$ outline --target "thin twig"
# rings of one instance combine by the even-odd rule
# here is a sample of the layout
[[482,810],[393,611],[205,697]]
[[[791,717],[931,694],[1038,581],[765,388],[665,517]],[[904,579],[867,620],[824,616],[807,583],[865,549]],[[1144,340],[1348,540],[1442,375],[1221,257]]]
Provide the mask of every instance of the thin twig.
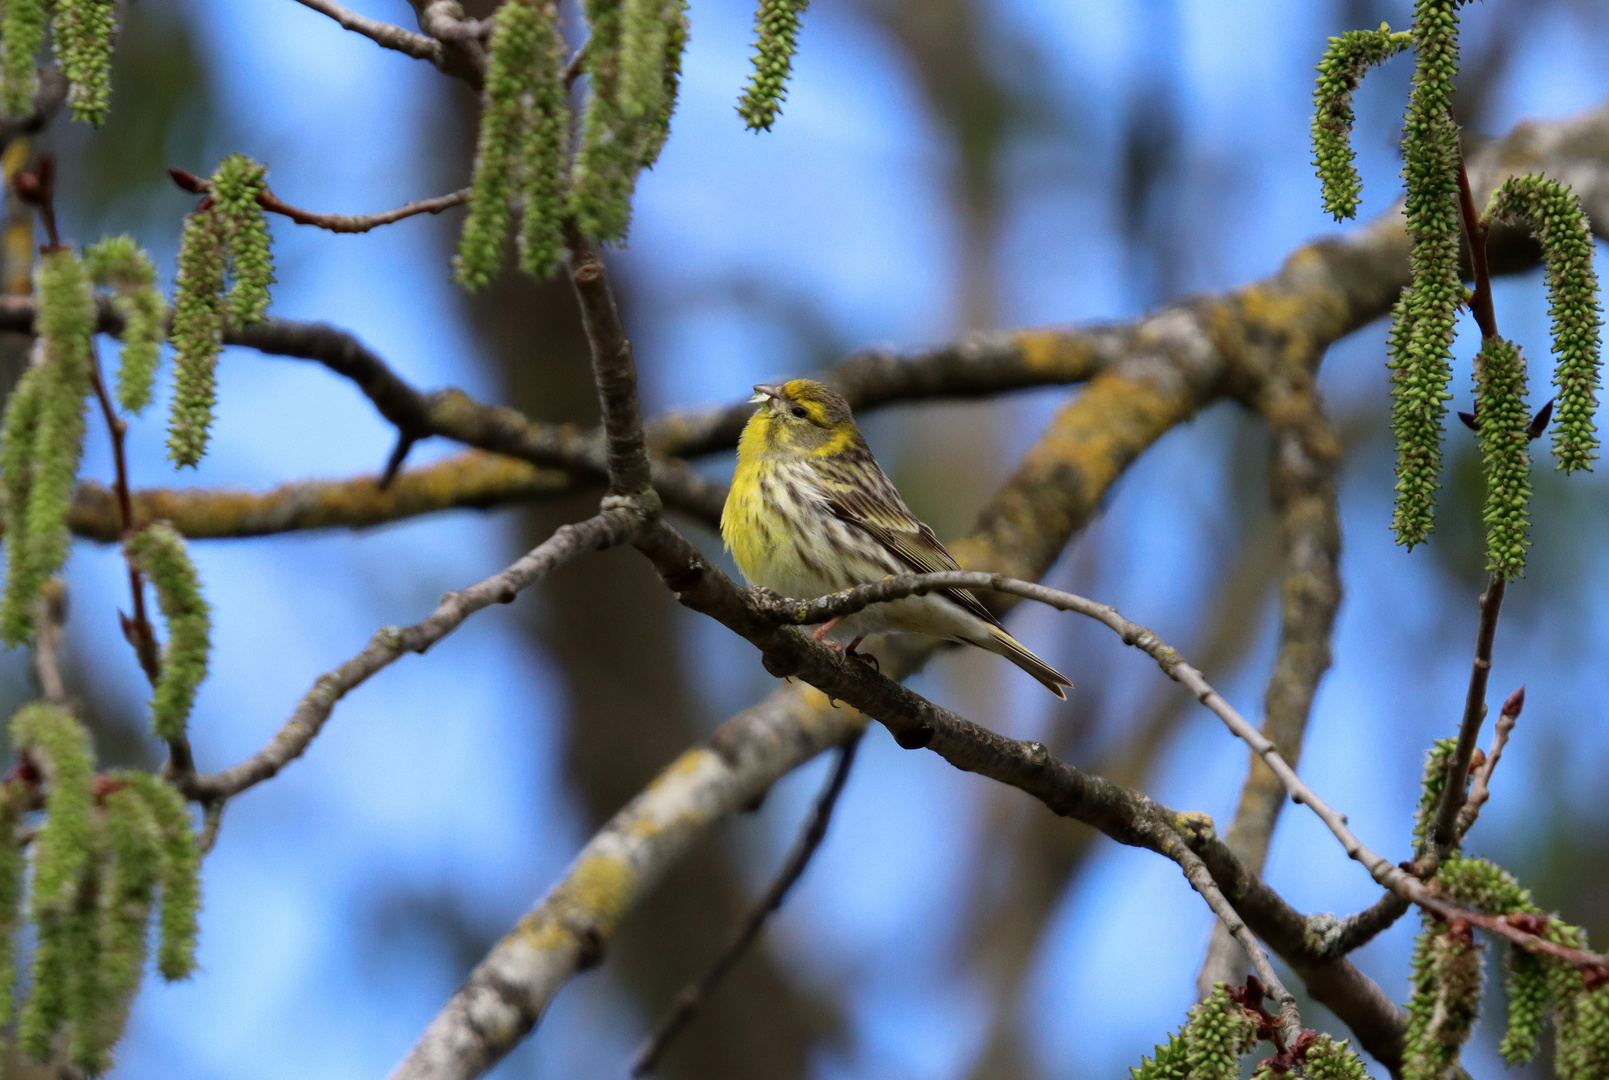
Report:
[[1483,806],[1490,799],[1490,781],[1524,706],[1525,690],[1523,684],[1505,701],[1496,724],[1490,749],[1477,770],[1467,801],[1458,814],[1455,831],[1458,838],[1462,839],[1474,824]]
[[692,1019],[704,1001],[758,936],[768,918],[780,908],[788,892],[804,872],[825,836],[836,804],[848,779],[863,732],[856,731],[838,750],[835,766],[817,800],[809,818],[782,868],[766,892],[747,915],[734,937],[697,980],[684,988],[675,998],[667,1015],[653,1034],[644,1044],[631,1067],[631,1076],[638,1077],[652,1071],[665,1051]]
[[357,14],[330,0],[297,0],[303,5],[330,18],[343,28],[366,37],[385,48],[440,64],[443,45],[435,38]]
[[1338,839],[1349,856],[1364,866],[1378,883],[1446,919],[1462,918],[1531,952],[1543,952],[1579,966],[1609,970],[1609,957],[1557,945],[1510,923],[1449,902],[1431,886],[1366,847],[1349,829],[1346,817],[1333,809],[1300,779],[1274,746],[1211,686],[1203,675],[1147,628],[1125,618],[1111,606],[1037,584],[988,573],[957,571],[920,575],[896,576],[811,600],[780,599],[761,590],[751,590],[756,613],[782,623],[806,625],[859,611],[869,605],[948,588],[985,589],[1009,593],[1091,617],[1118,633],[1124,642],[1150,654],[1167,675],[1187,687],[1271,768],[1293,800],[1312,809]]
[[[117,415],[101,376],[98,359],[92,352],[92,386],[109,433],[114,463],[114,478],[113,489],[119,513],[122,540],[128,540],[136,530],[125,449],[127,423]],[[161,658],[154,632],[146,611],[142,574],[131,558],[126,556],[132,603],[133,617],[122,616],[124,633],[135,650],[138,661],[151,684],[155,685],[161,674]]]
[[[285,216],[297,224],[314,226],[335,233],[358,234],[420,214],[437,214],[468,202],[471,189],[466,188],[444,195],[410,202],[390,210],[358,215],[342,215],[310,211],[287,203],[265,187],[257,196],[258,205],[264,210]],[[210,181],[177,167],[169,167],[167,171],[178,187],[192,194],[208,194],[212,186]]]
[[1239,914],[1223,894],[1203,861],[1176,832],[1166,829],[1160,850],[1180,866],[1193,888],[1198,892],[1233,938],[1244,950],[1260,980],[1279,1006],[1279,1033],[1283,1039],[1278,1045],[1282,1052],[1287,1045],[1294,1045],[1303,1029],[1294,996],[1281,982],[1266,951],[1249,929]]
[[495,603],[511,603],[520,592],[582,553],[612,547],[631,540],[642,526],[641,516],[622,510],[606,510],[580,523],[562,526],[548,539],[502,571],[462,590],[447,593],[430,617],[405,628],[387,627],[377,631],[365,649],[333,670],[319,677],[272,740],[249,758],[218,773],[188,777],[180,788],[189,798],[203,802],[229,798],[273,776],[307,749],[344,695],[408,652],[422,653],[451,633],[471,615]]

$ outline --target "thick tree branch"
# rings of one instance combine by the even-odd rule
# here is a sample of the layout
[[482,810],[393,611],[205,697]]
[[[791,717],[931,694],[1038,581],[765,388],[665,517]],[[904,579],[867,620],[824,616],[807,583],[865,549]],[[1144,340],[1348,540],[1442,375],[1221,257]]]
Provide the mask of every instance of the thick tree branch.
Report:
[[630,540],[643,525],[640,515],[608,509],[585,521],[562,527],[549,539],[499,573],[466,588],[447,594],[430,617],[405,628],[385,627],[378,631],[364,650],[320,678],[298,704],[291,717],[267,745],[247,759],[221,772],[185,777],[179,787],[190,798],[209,803],[229,798],[271,777],[304,752],[323,727],[337,702],[347,693],[408,652],[423,653],[462,624],[470,615],[495,603],[511,603],[518,593],[580,554],[619,545]]
[[[416,469],[402,470],[392,483],[382,488],[375,474],[342,480],[297,480],[264,492],[211,488],[161,488],[133,490],[131,500],[136,529],[156,520],[167,521],[189,539],[258,537],[288,532],[334,528],[361,529],[458,508],[487,509],[557,497],[573,490],[573,476],[566,471],[538,467],[517,459],[470,450]],[[114,492],[93,481],[81,483],[74,494],[67,519],[75,535],[104,542],[117,542],[122,531]]]

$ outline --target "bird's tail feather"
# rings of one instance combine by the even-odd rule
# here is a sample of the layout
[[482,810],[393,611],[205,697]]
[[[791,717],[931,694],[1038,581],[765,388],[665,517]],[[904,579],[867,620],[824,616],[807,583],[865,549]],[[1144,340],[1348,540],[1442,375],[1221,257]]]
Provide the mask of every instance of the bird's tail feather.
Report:
[[1006,658],[1036,679],[1059,698],[1065,699],[1064,686],[1070,688],[1074,685],[1067,677],[1046,663],[1004,630],[997,627],[990,627],[990,638],[986,641],[972,642],[983,648]]

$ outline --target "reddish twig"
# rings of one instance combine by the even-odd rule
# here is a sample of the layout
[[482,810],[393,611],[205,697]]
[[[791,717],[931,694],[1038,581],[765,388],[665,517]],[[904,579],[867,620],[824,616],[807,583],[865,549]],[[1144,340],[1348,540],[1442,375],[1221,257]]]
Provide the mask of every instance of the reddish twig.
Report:
[[[446,195],[410,202],[393,209],[364,215],[342,215],[314,212],[288,204],[265,188],[258,196],[258,203],[264,210],[284,216],[298,224],[314,226],[336,233],[356,234],[422,214],[438,214],[448,209],[463,205],[469,200],[470,188],[465,188]],[[190,193],[205,195],[211,192],[211,182],[177,167],[169,167],[167,171],[178,187]]]
[[1469,300],[1469,307],[1485,339],[1492,339],[1498,337],[1491,287],[1487,247],[1488,226],[1481,218],[1475,204],[1468,174],[1463,158],[1460,153],[1458,171],[1461,215],[1469,247],[1475,288]]
[[39,212],[47,234],[48,244],[40,250],[46,253],[62,248],[54,208],[55,157],[49,152],[40,155],[32,173],[18,173],[13,180],[13,188],[18,198],[26,204],[34,206]]
[[1505,701],[1496,724],[1490,750],[1479,764],[1469,796],[1456,821],[1456,835],[1461,839],[1473,825],[1490,794],[1490,781],[1512,731],[1524,707],[1525,689],[1523,684]]
[[[92,386],[108,431],[112,446],[114,466],[114,491],[125,541],[137,531],[137,525],[133,510],[125,445],[127,424],[116,412],[102,378],[98,358],[92,346],[91,361]],[[143,576],[130,555],[124,550],[132,601],[132,617],[119,611],[120,624],[125,637],[133,648],[141,668],[153,687],[161,676],[161,655],[145,602]],[[194,758],[187,738],[182,735],[169,741],[169,759],[167,770],[170,776],[186,777],[194,773]]]

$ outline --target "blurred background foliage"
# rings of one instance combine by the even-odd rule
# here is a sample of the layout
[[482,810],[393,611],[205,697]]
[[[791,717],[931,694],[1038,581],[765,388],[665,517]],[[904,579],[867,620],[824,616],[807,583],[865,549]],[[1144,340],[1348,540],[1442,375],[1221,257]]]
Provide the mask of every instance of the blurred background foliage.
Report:
[[[696,0],[683,100],[664,159],[642,182],[631,243],[613,257],[651,409],[734,399],[753,381],[814,372],[863,344],[920,345],[969,329],[1131,317],[1186,293],[1225,288],[1270,271],[1300,241],[1327,231],[1306,149],[1311,70],[1329,33],[1409,19],[1408,0],[1216,4],[1183,0],[818,0],[807,13],[797,76],[774,133],[748,134],[732,110],[745,70],[751,9],[733,0]],[[772,685],[746,646],[673,604],[639,557],[617,551],[580,561],[512,608],[482,614],[427,657],[406,661],[347,700],[306,759],[232,806],[207,869],[200,975],[180,987],[147,984],[115,1075],[376,1077],[389,1067],[483,951],[553,880],[583,838],[685,747]],[[1120,1074],[1184,1015],[1211,920],[1173,868],[923,755],[904,754],[874,728],[823,851],[780,917],[664,1062],[667,1077],[1060,1080]],[[126,8],[110,123],[98,133],[59,122],[33,144],[60,154],[64,230],[79,242],[128,228],[170,269],[187,198],[165,180],[167,164],[204,174],[233,150],[267,162],[277,194],[322,211],[370,211],[463,185],[474,135],[475,96],[423,64],[380,49],[290,1],[139,0]],[[1413,555],[1392,547],[1384,329],[1374,325],[1333,349],[1321,385],[1343,436],[1344,600],[1333,668],[1316,705],[1302,770],[1376,849],[1404,857],[1422,751],[1457,725],[1482,575],[1474,440],[1454,430],[1438,535]],[[1470,848],[1500,860],[1600,943],[1609,940],[1609,727],[1605,723],[1609,515],[1601,476],[1563,480],[1538,461],[1533,558],[1504,612],[1493,693],[1528,683],[1529,705]],[[591,503],[585,492],[553,505],[408,523],[372,532],[206,543],[196,555],[217,614],[216,661],[192,724],[202,766],[218,766],[259,745],[318,673],[355,650],[377,625],[414,621],[442,591],[484,576]],[[1182,648],[1251,717],[1274,651],[1276,560],[1262,424],[1226,403],[1170,435],[1131,471],[1052,576],[1053,583],[1113,602]],[[279,314],[352,328],[417,384],[462,386],[546,420],[590,422],[596,411],[569,289],[509,274],[472,300],[448,283],[456,214],[341,238],[275,221]],[[1014,736],[1042,738],[1068,759],[1227,821],[1245,772],[1245,754],[1184,694],[1094,626],[1024,609],[1012,629],[1079,684],[1064,706],[988,655],[946,655],[917,687]],[[571,987],[499,1076],[615,1076],[677,987],[701,968],[780,860],[822,774],[818,762],[696,852],[637,915],[603,967]],[[161,456],[160,406],[130,436],[136,482],[253,486],[378,468],[391,434],[353,389],[312,366],[231,349],[222,363],[216,450],[196,473],[175,478]],[[1457,116],[1476,136],[1589,107],[1609,92],[1609,9],[1591,0],[1489,0],[1467,9]],[[866,418],[867,437],[915,509],[947,537],[961,533],[1067,392],[1042,390],[987,402],[898,408]],[[114,552],[80,543],[71,566],[70,672],[105,762],[151,761],[134,723],[142,687],[113,612],[123,596]],[[1300,908],[1348,912],[1374,898],[1368,880],[1307,817],[1286,815],[1268,875]],[[1362,88],[1357,134],[1368,216],[1397,192],[1395,147],[1410,61],[1396,60]],[[1539,370],[1546,366],[1545,306],[1536,274],[1499,284],[1499,316]],[[1405,997],[1408,919],[1357,958],[1390,992]],[[8,706],[31,695],[23,656],[0,655],[0,694]],[[402,0],[353,0],[363,14],[409,23]],[[91,438],[86,472],[108,475],[108,446]],[[1467,408],[1469,332],[1454,388]],[[1494,1031],[1470,1065],[1495,1072]]]

